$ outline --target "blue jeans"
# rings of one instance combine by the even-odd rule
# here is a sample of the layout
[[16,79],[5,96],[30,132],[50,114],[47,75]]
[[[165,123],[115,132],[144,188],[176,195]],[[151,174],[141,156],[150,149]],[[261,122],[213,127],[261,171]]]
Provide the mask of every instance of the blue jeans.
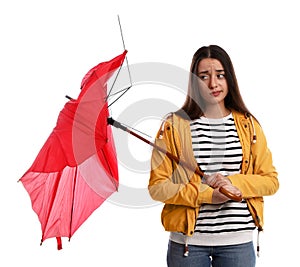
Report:
[[169,267],[212,267],[255,267],[256,258],[254,249],[253,242],[246,243],[237,245],[217,246],[199,246],[189,245],[189,256],[187,257],[183,256],[184,252],[184,245],[171,241],[169,241],[167,257],[167,262]]

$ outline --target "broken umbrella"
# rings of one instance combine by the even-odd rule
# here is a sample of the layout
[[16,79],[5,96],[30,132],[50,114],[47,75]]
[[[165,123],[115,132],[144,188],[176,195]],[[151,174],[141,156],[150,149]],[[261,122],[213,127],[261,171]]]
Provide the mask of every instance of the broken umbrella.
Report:
[[107,95],[107,82],[114,72],[121,67],[127,52],[126,49],[122,54],[107,62],[100,63],[89,71],[84,77],[81,84],[81,91],[77,99],[70,99],[65,105],[59,114],[55,127],[38,154],[32,165],[20,179],[30,197],[33,209],[38,216],[41,225],[42,233],[41,245],[44,240],[54,237],[57,239],[58,250],[62,248],[62,242],[61,237],[66,237],[70,239],[75,232],[84,222],[118,187],[118,168],[115,148],[111,128],[107,123],[108,114]]

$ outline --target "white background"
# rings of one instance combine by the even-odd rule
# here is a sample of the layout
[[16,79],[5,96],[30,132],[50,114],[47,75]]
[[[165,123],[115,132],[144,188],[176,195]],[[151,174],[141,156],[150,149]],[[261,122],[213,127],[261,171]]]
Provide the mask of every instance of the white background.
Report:
[[[57,252],[55,239],[46,240],[40,248],[39,243],[41,237],[40,226],[36,214],[32,211],[29,198],[22,184],[16,182],[30,166],[36,155],[55,125],[58,113],[66,101],[64,95],[78,96],[81,79],[88,69],[121,53],[123,49],[117,18],[120,14],[130,64],[145,62],[159,62],[171,64],[188,70],[194,51],[203,45],[218,44],[228,52],[234,64],[241,91],[247,106],[258,119],[263,127],[279,173],[280,189],[276,195],[265,198],[265,230],[261,237],[261,256],[256,263],[258,267],[297,266],[298,249],[294,242],[299,240],[298,204],[299,192],[299,136],[298,132],[299,84],[299,30],[300,20],[296,1],[240,1],[236,0],[218,1],[98,1],[94,0],[66,1],[11,0],[0,2],[0,29],[1,133],[0,222],[1,266],[73,266],[166,266],[165,261],[168,238],[160,223],[161,203],[147,208],[124,207],[108,201],[95,211],[74,235],[70,242],[63,238],[63,250]],[[146,188],[148,175],[120,169],[120,183]],[[123,99],[127,104],[136,101],[134,96],[153,97],[144,85],[132,89]],[[133,156],[143,150],[150,158],[150,149],[136,140],[137,149],[131,147]],[[149,131],[152,136],[156,128],[150,127]],[[116,108],[122,109],[119,103]]]

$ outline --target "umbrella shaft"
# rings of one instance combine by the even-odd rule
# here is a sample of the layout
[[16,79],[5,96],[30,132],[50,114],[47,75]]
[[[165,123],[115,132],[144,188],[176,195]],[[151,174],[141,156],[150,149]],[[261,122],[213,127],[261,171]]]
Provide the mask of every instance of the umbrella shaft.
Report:
[[[181,160],[177,157],[169,152],[163,148],[151,142],[145,138],[130,130],[126,127],[117,121],[116,121],[111,117],[107,119],[107,123],[117,128],[119,128],[125,131],[139,139],[146,143],[150,145],[154,148],[163,153],[169,158],[179,164],[193,171],[201,177],[205,175],[204,174],[199,168],[195,168],[186,162]],[[222,193],[231,199],[239,202],[242,201],[242,197],[234,194],[225,189],[225,188],[222,187],[218,190]]]

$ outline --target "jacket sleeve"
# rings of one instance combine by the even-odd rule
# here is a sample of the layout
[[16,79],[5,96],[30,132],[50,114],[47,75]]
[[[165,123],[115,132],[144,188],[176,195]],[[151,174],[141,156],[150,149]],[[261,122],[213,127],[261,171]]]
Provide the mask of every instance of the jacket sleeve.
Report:
[[[213,190],[209,187],[201,183],[201,178],[192,171],[187,170],[169,158],[163,153],[154,148],[152,153],[151,162],[151,171],[148,189],[151,196],[154,200],[170,204],[187,206],[192,207],[199,207],[201,203],[205,202],[207,203],[211,203]],[[174,135],[174,130],[170,122],[166,122],[165,130],[160,129],[156,139],[155,144],[165,149],[178,157],[178,150],[179,144],[174,144],[179,137]]]
[[279,187],[278,175],[273,163],[271,151],[268,149],[266,138],[260,125],[254,120],[257,138],[256,143],[252,144],[250,151],[248,158],[243,159],[245,163],[249,162],[249,166],[248,166],[245,174],[237,174],[232,176],[228,176],[234,186],[238,187],[241,191],[244,198],[260,197],[275,194]]

